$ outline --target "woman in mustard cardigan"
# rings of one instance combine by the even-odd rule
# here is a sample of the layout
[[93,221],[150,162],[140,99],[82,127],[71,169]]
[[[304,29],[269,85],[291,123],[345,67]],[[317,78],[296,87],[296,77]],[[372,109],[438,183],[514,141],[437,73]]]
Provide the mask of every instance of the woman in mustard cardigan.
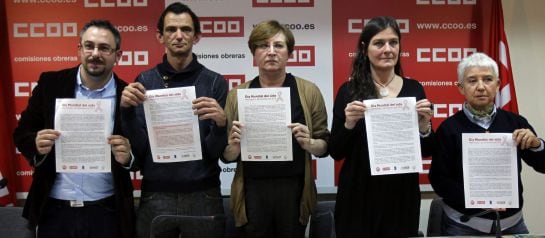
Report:
[[[237,167],[231,190],[232,202],[232,207],[237,227],[241,227],[243,237],[263,237],[302,238],[311,212],[316,204],[316,190],[311,168],[311,154],[322,157],[327,155],[327,141],[329,134],[327,127],[327,114],[323,98],[317,86],[309,81],[294,76],[286,72],[286,65],[294,46],[294,38],[290,30],[273,20],[259,23],[252,31],[248,43],[250,49],[254,57],[254,61],[259,69],[259,75],[252,80],[241,85],[229,93],[225,109],[227,115],[229,132],[228,137],[228,145],[225,149],[222,160],[227,161],[237,161]],[[243,125],[238,121],[237,98],[237,89],[254,88],[265,88],[268,87],[290,87],[291,97],[291,121],[293,157],[293,161],[256,162],[240,161],[241,150],[240,141]]]

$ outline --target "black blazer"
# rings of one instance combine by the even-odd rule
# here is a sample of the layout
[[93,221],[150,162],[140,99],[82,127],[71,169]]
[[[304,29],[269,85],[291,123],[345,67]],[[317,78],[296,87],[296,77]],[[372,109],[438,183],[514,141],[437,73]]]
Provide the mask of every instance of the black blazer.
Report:
[[[75,98],[76,79],[79,66],[72,68],[59,71],[42,73],[29,101],[27,107],[22,113],[17,127],[13,135],[16,146],[34,168],[33,179],[23,212],[23,217],[27,218],[32,229],[38,224],[46,202],[49,196],[57,174],[55,170],[55,155],[53,151],[45,156],[38,156],[35,144],[35,138],[38,131],[47,128],[54,128],[55,98]],[[122,237],[133,237],[134,225],[134,208],[133,189],[129,171],[116,162],[112,153],[112,169],[117,209],[119,213],[119,223]],[[115,118],[113,134],[122,135],[119,108],[120,99],[122,91],[127,84],[114,74],[116,86],[116,103]],[[34,162],[44,160],[38,167]]]

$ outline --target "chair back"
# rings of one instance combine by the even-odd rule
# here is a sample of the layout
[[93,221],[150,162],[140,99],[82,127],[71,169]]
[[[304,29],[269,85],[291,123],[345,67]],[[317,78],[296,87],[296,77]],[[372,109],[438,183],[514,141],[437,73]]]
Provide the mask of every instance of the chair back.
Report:
[[28,228],[28,223],[26,219],[22,217],[22,213],[23,207],[0,207],[0,237],[13,237],[28,238],[35,237],[35,231]]
[[443,201],[441,197],[437,197],[432,200],[432,201],[430,205],[428,221],[427,232],[427,237],[436,236],[441,236],[441,226],[443,211]]
[[226,219],[225,224],[225,238],[239,238],[240,234],[238,229],[235,225],[235,221],[233,213],[230,206],[230,197],[224,197],[223,199],[223,203],[224,211]]
[[309,234],[309,238],[336,238],[335,227],[334,215],[335,207],[335,201],[319,201],[314,211],[311,216],[310,221]]

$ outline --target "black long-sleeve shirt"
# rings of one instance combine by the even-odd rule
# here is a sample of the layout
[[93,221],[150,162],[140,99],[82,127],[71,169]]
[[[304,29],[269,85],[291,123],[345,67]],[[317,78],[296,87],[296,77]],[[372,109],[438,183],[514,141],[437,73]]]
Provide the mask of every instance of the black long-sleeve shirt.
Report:
[[[438,128],[435,136],[436,140],[434,148],[432,163],[429,173],[429,179],[434,190],[439,196],[443,197],[443,201],[449,206],[461,213],[469,215],[482,211],[482,209],[465,209],[462,161],[462,133],[511,133],[515,130],[524,128],[532,130],[536,134],[532,127],[524,117],[497,108],[496,116],[488,129],[483,128],[469,120],[462,110],[458,112],[444,121]],[[522,169],[521,163],[521,159],[540,173],[545,173],[545,150],[534,152],[528,149],[526,150],[517,149],[518,180],[519,192],[519,209],[511,208],[504,212],[499,212],[502,218],[509,217],[522,209],[523,205],[523,188],[520,173]],[[491,213],[481,217],[491,219],[495,219],[495,215]]]
[[[199,120],[202,156],[202,160],[168,163],[154,163],[152,157],[145,120],[143,105],[122,109],[123,130],[131,142],[136,161],[135,165],[140,169],[143,176],[142,185],[142,190],[152,192],[195,192],[219,186],[220,182],[219,176],[220,172],[218,161],[227,143],[227,127],[218,127],[212,119]],[[147,90],[189,86],[195,85],[197,98],[202,96],[214,98],[223,109],[225,104],[228,87],[226,82],[222,76],[206,68],[197,61],[195,54],[193,60],[184,70],[178,72],[171,67],[164,56],[163,62],[156,67],[142,73],[137,77],[136,82],[142,83]]]

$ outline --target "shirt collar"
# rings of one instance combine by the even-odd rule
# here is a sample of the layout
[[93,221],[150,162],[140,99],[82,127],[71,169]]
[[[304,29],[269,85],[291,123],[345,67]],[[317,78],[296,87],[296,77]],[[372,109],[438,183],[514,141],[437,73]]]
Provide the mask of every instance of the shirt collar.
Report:
[[106,84],[101,88],[95,90],[91,90],[82,83],[81,72],[81,67],[82,66],[78,67],[77,78],[77,87],[76,91],[78,91],[85,95],[91,93],[95,95],[99,94],[99,98],[105,98],[113,96],[115,96],[115,85],[114,74],[112,73],[110,78]]
[[478,116],[473,113],[472,113],[470,109],[468,109],[467,102],[465,102],[463,107],[463,111],[467,118],[472,122],[485,128],[488,128],[495,117],[496,115],[497,110],[495,104],[493,107],[492,111],[490,115],[482,116]]

